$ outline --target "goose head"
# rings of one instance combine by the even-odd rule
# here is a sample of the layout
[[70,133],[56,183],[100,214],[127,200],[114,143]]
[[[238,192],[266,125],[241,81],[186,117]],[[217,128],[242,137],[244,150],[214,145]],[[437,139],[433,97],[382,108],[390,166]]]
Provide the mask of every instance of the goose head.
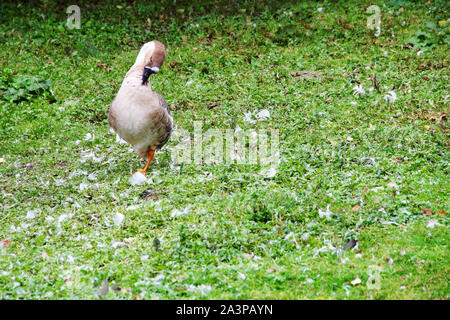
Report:
[[158,73],[165,60],[166,54],[164,45],[160,42],[154,39],[153,41],[145,43],[140,50],[136,60],[135,65],[143,68],[142,81],[142,85],[146,85],[151,74]]

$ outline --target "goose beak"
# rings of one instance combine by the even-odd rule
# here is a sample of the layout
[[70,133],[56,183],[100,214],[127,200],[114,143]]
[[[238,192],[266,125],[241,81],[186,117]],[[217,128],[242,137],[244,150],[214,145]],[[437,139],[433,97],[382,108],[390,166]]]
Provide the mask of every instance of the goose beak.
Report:
[[146,85],[151,74],[154,74],[159,72],[159,68],[157,67],[150,67],[146,66],[145,68],[144,66],[144,71],[142,77],[142,85]]

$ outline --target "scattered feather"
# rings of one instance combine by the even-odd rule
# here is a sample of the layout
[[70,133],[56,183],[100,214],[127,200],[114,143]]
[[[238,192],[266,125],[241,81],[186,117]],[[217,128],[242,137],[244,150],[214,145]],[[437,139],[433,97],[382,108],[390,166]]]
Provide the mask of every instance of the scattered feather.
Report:
[[57,224],[59,225],[69,217],[67,214],[63,214],[59,216],[57,220]]
[[256,120],[252,119],[252,113],[250,112],[246,113],[244,113],[244,121],[247,122],[252,123],[250,124],[255,124],[256,122]]
[[191,292],[197,293],[201,295],[207,295],[212,289],[213,288],[209,285],[206,285],[202,284],[198,286],[191,285],[187,286],[187,289]]
[[360,84],[353,87],[353,95],[356,96],[364,95],[365,94],[365,90]]
[[41,211],[40,209],[36,209],[32,210],[28,210],[26,215],[25,217],[26,219],[30,219],[30,220],[35,218],[37,213],[38,214],[42,212]]
[[429,220],[427,226],[427,228],[433,229],[436,226],[444,226],[441,224],[437,222],[439,221],[432,219],[434,220]]
[[89,185],[85,183],[80,183],[79,187],[81,192],[82,191],[83,191],[89,188]]
[[83,152],[82,156],[81,154],[81,160],[79,160],[83,163],[89,160],[90,160],[94,163],[98,163],[102,161],[104,157],[98,157],[92,152]]
[[85,135],[85,139],[83,140],[88,141],[93,141],[95,139],[95,135],[90,133],[88,133]]
[[127,142],[121,138],[117,133],[116,136],[116,143],[123,144],[127,144]]
[[114,225],[117,227],[121,225],[124,219],[124,215],[118,212],[117,212],[113,218]]
[[112,247],[115,249],[117,249],[119,247],[127,247],[127,244],[123,242],[115,241],[112,243]]
[[268,119],[269,117],[270,119],[270,112],[266,109],[262,109],[264,110],[259,111],[256,115],[257,120],[260,121],[264,121]]
[[141,207],[140,206],[140,205],[132,205],[126,208],[128,209],[125,210],[130,211],[136,210]]
[[154,279],[153,277],[153,285],[157,286],[161,286],[162,284],[162,280],[166,279],[165,278],[165,276],[160,274],[161,275],[157,275]]
[[146,182],[147,182],[145,175],[140,172],[135,172],[130,179],[131,186],[132,185],[141,185]]
[[262,169],[260,172],[260,174],[266,178],[272,178],[276,176],[277,171],[275,167],[271,166],[272,167]]
[[331,217],[334,213],[329,210],[330,205],[327,205],[327,209],[324,211],[320,209],[319,210],[319,217],[321,218],[326,217],[327,220],[331,219]]
[[249,123],[254,124],[258,121],[258,122],[268,120],[266,119],[270,118],[270,113],[267,109],[263,109],[263,110],[251,112],[244,113],[244,121]]
[[385,100],[392,104],[393,103],[397,100],[397,96],[395,92],[391,90],[392,91],[388,91],[387,95],[384,96],[384,100]]
[[188,214],[190,211],[189,206],[188,206],[185,208],[180,210],[176,209],[173,209],[171,213],[170,212],[170,216],[171,218],[179,216]]

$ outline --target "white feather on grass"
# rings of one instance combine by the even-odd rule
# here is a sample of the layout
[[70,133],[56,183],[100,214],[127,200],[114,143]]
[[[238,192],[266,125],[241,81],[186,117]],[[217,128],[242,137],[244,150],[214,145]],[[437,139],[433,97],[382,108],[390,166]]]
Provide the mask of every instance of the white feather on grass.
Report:
[[140,172],[135,172],[130,179],[131,186],[132,185],[141,185],[148,181],[147,180],[145,176],[145,175]]

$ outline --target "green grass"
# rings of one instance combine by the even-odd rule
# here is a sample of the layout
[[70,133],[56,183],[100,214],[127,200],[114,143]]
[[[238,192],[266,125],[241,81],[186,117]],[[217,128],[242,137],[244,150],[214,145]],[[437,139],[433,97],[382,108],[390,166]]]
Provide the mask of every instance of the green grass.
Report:
[[[152,1],[107,4],[76,1],[81,9],[81,29],[66,28],[66,3],[40,0],[32,4],[1,3],[0,23],[0,94],[0,241],[0,299],[96,299],[106,278],[110,289],[103,297],[111,299],[449,299],[449,243],[448,220],[449,204],[448,61],[448,8],[445,1],[412,2],[402,1],[293,2],[272,4],[261,1],[208,3],[193,5],[170,1],[160,6]],[[172,139],[156,156],[150,168],[151,185],[130,186],[129,175],[144,163],[108,133],[107,110],[141,45],[154,38],[165,43],[168,57],[160,73],[151,79],[153,90],[162,94],[170,105],[177,105],[172,112],[177,127],[192,131],[194,121],[202,121],[205,128],[279,129],[281,164],[275,178],[262,178],[259,165],[171,165]],[[377,38],[366,26],[366,7],[376,3],[381,9],[381,35]],[[270,119],[252,125],[244,120],[244,113],[263,109],[270,110]],[[379,289],[368,289],[369,267],[381,267]],[[295,78],[290,72],[302,70],[319,72],[321,76],[310,79]],[[389,108],[384,96],[392,89],[399,97]],[[359,239],[357,249],[341,250],[348,239]],[[329,220],[319,217],[318,211],[328,207],[334,213]],[[360,83],[367,93],[361,96],[353,95],[353,87]],[[117,212],[126,216],[118,228],[112,221]],[[170,218],[171,211],[187,208],[188,214]],[[146,200],[142,193],[150,188],[155,195]],[[92,151],[101,161],[83,158]],[[439,223],[433,228],[426,227],[431,219]],[[379,86],[371,91],[374,75]],[[431,209],[431,215],[425,215],[422,209]],[[361,284],[350,283],[358,278]]]

